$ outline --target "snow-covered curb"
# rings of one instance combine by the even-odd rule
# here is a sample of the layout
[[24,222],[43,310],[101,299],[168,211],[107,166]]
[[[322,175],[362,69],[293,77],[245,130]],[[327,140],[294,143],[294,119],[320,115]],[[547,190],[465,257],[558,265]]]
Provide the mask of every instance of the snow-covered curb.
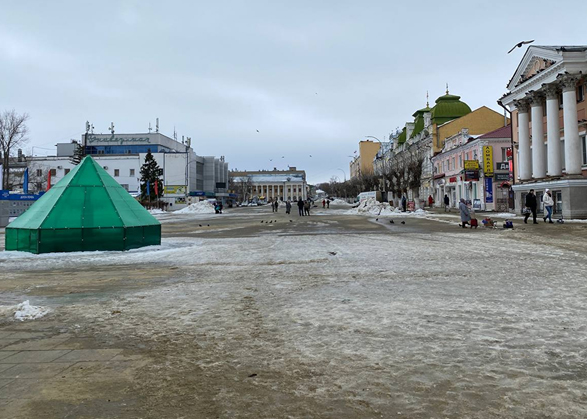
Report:
[[366,215],[373,216],[371,215],[382,216],[409,216],[424,217],[428,215],[427,211],[420,209],[408,212],[403,212],[398,208],[390,206],[388,203],[381,203],[372,198],[368,198],[360,203],[357,207],[345,211],[344,214],[349,215]]

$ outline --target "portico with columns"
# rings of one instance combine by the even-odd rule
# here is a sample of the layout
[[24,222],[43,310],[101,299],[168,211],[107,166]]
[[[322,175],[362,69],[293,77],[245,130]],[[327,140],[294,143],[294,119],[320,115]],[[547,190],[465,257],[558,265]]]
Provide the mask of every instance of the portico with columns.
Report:
[[552,191],[555,202],[555,215],[571,218],[587,218],[587,146],[585,138],[587,127],[587,119],[585,101],[585,86],[587,71],[587,46],[558,47],[544,46],[530,46],[527,51],[508,85],[509,92],[500,99],[501,103],[509,108],[512,113],[514,145],[517,150],[516,169],[517,181],[513,187],[516,197],[516,206],[520,211],[523,207],[525,195],[530,189],[534,189],[540,198],[547,188]]

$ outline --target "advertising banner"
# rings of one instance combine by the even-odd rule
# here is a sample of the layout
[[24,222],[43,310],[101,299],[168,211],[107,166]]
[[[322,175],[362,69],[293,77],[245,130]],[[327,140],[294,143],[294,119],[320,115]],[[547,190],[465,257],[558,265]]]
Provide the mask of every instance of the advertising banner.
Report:
[[478,181],[479,179],[479,170],[465,170],[465,181]]
[[485,177],[485,202],[488,203],[493,203],[493,178],[489,177]]
[[186,186],[184,185],[166,185],[164,188],[164,193],[165,195],[170,194],[179,194],[184,195],[186,191]]
[[467,170],[479,170],[480,166],[479,165],[479,161],[477,160],[465,160],[464,163],[464,169]]
[[483,146],[483,166],[484,172],[486,176],[492,175],[494,171],[493,166],[493,147],[491,146]]

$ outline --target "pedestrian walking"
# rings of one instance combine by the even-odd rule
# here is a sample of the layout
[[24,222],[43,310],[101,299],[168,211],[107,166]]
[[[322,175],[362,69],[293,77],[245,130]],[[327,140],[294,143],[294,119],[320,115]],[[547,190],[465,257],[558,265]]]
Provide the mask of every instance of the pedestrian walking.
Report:
[[310,216],[311,202],[308,198],[304,204],[304,211],[305,215]]
[[549,189],[546,189],[543,198],[544,210],[545,208],[546,214],[544,218],[543,216],[544,223],[548,218],[549,222],[549,223],[553,223],[552,219],[552,215],[554,202],[552,195]]
[[329,205],[331,201],[329,200],[331,199],[327,199],[326,201],[326,205],[328,209],[329,207]]
[[277,199],[275,202],[275,212],[278,212],[279,203]]
[[325,208],[326,204],[326,200],[323,199],[322,203],[323,209]]
[[434,200],[432,196],[433,195],[429,195],[428,200],[428,204],[431,209],[435,201]]
[[286,203],[286,214],[290,214],[291,212],[291,206],[292,208],[291,202],[289,199]]
[[448,194],[445,194],[444,199],[445,212],[450,212],[450,200]]
[[407,200],[405,195],[403,195],[401,201],[402,211],[405,212],[406,212],[407,206]]
[[304,216],[304,202],[300,197],[297,203],[299,212],[299,216]]
[[275,201],[273,201],[271,202],[272,212],[275,212]]
[[524,223],[526,223],[531,213],[533,219],[533,224],[538,224],[536,220],[537,214],[537,201],[536,196],[533,189],[526,195],[525,202],[525,208],[526,206],[525,214]]
[[461,221],[461,226],[466,229],[466,225],[471,221],[471,217],[469,209],[466,203],[465,199],[461,198],[460,201],[459,206]]

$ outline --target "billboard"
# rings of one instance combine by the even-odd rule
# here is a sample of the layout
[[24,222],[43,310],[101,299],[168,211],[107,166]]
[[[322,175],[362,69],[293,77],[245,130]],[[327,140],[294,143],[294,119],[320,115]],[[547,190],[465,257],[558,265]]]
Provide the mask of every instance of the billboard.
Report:
[[164,188],[164,194],[178,194],[185,195],[186,191],[186,186],[184,185],[166,185]]
[[493,147],[491,146],[483,146],[483,168],[485,175],[492,175],[494,171],[493,166]]

